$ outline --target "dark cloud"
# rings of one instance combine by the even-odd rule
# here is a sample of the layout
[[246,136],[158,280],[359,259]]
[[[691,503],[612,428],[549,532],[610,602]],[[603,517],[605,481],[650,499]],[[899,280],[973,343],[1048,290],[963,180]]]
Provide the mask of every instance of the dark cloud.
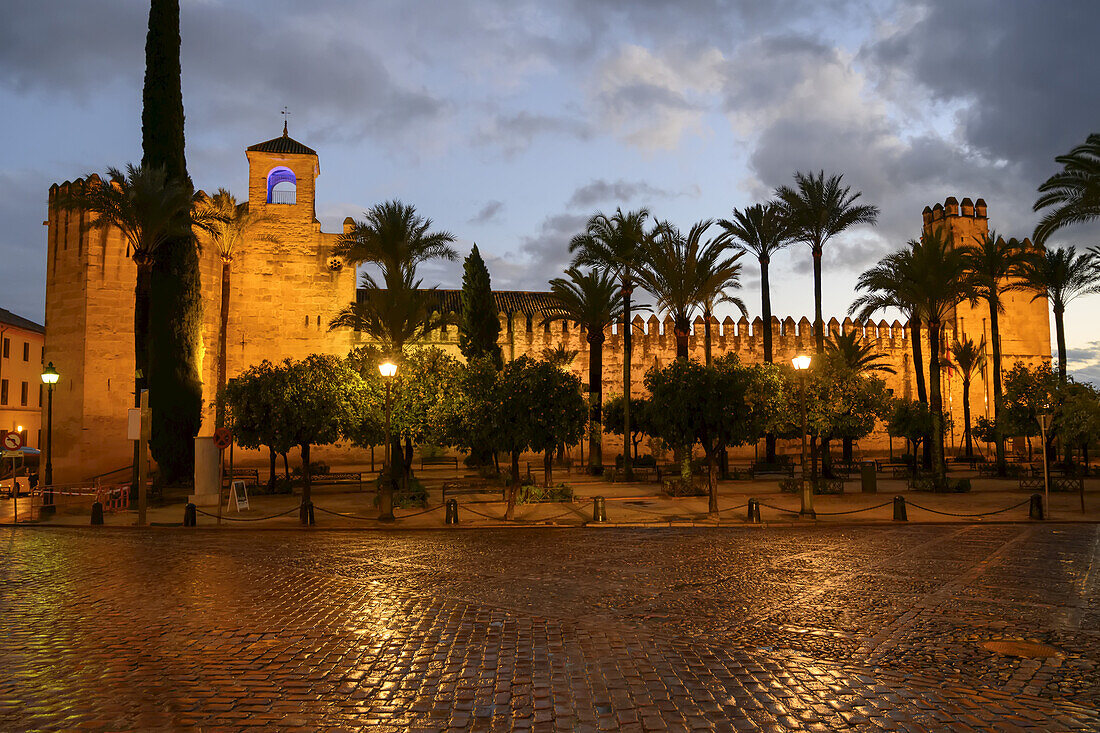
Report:
[[570,138],[580,140],[589,139],[594,133],[592,126],[582,118],[559,115],[549,115],[523,111],[513,113],[492,115],[480,126],[473,138],[476,144],[496,147],[508,156],[528,149],[535,139],[546,136]]
[[1035,182],[1052,172],[1052,159],[1093,132],[1100,117],[1100,99],[1091,91],[1100,86],[1100,64],[1096,64],[1094,30],[1100,23],[1100,4],[1087,0],[1069,0],[1055,4],[1036,2],[1007,3],[989,0],[960,3],[949,0],[925,1],[921,18],[866,49],[865,58],[887,75],[897,74],[917,82],[939,100],[962,105],[957,117],[962,143],[993,158],[1018,164],[1022,174]]
[[484,205],[475,216],[467,221],[471,224],[483,224],[491,222],[497,219],[504,207],[504,202],[497,200],[491,200]]
[[588,208],[604,204],[626,203],[640,200],[640,204],[648,206],[649,199],[669,198],[678,194],[653,186],[643,181],[628,181],[621,179],[611,182],[601,179],[597,179],[576,189],[566,204],[573,208]]
[[47,218],[46,192],[51,182],[46,176],[36,171],[0,172],[0,222],[6,223],[0,230],[0,289],[0,306],[39,323],[43,323],[45,291],[46,229],[41,222]]

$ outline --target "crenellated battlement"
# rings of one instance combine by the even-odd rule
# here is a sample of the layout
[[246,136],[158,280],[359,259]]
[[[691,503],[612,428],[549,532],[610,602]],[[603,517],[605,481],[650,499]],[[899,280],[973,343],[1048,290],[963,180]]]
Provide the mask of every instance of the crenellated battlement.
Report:
[[922,211],[924,229],[930,227],[934,222],[938,222],[953,218],[987,219],[987,205],[983,197],[973,201],[968,197],[964,198],[961,203],[955,196],[949,196],[943,204],[937,203],[933,206],[926,206]]

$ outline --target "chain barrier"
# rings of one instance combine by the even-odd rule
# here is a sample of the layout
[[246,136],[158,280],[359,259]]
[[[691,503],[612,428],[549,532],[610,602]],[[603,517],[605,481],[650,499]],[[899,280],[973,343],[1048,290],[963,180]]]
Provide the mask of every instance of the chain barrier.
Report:
[[[282,513],[268,516],[251,518],[231,517],[223,515],[220,519],[227,521],[250,522],[262,521],[285,516],[300,510],[300,506],[296,506]],[[196,513],[212,518],[219,519],[218,515],[206,512],[196,507],[195,509]]]
[[366,521],[376,521],[377,517],[365,517],[357,515],[347,514],[334,511],[323,508],[315,504],[313,506],[315,510],[328,514],[341,517],[361,520]]
[[[889,506],[894,502],[890,501],[878,505],[839,512],[824,512],[815,510],[814,515],[835,516],[853,514],[878,509],[884,507]],[[778,507],[758,501],[758,505],[760,506],[787,513],[798,513],[798,509],[787,509]]]
[[1006,512],[1023,506],[1031,502],[1030,498],[1020,503],[1003,509],[987,512],[972,514],[945,512],[927,508],[910,502],[905,502],[908,506],[932,513],[946,516],[965,517],[977,517],[994,515]]
[[575,512],[580,512],[585,508],[593,504],[591,500],[575,507],[575,511],[573,509],[548,517],[536,519],[513,519],[509,520],[503,517],[496,517],[478,511],[467,506],[460,506],[459,509],[494,521],[526,523],[531,524],[544,522],[575,514]]

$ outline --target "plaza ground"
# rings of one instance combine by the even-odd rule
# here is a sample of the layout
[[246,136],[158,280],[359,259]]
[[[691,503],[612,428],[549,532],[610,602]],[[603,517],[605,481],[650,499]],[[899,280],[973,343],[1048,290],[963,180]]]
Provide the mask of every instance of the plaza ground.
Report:
[[1098,730],[1100,697],[1100,529],[1096,524],[1030,524],[788,528],[508,529],[332,532],[26,527],[0,527],[4,558],[0,571],[0,729],[300,728],[385,731],[414,730]]

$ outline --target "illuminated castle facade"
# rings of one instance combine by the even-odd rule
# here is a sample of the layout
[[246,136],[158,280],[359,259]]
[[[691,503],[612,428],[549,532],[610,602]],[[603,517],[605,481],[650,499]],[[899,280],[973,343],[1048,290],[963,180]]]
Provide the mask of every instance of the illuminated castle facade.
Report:
[[[133,403],[133,313],[136,270],[120,232],[87,230],[83,213],[66,211],[54,204],[65,188],[86,185],[82,179],[50,187],[48,220],[45,361],[52,361],[63,376],[56,389],[54,408],[54,475],[57,482],[79,481],[129,465],[133,447],[126,439],[126,413]],[[265,215],[251,239],[239,245],[231,263],[227,366],[229,378],[265,359],[302,358],[311,353],[346,354],[365,339],[353,330],[328,331],[329,318],[357,297],[356,274],[330,254],[339,234],[322,232],[316,216],[315,179],[321,173],[317,152],[289,137],[285,129],[282,136],[248,147],[248,204]],[[506,360],[562,344],[580,353],[570,367],[586,382],[589,355],[583,332],[573,323],[542,324],[546,293],[496,292],[501,328],[500,341]],[[1029,293],[1006,294],[1000,325],[1005,369],[1017,361],[1036,362],[1051,358],[1046,299],[1032,301]],[[204,316],[202,373],[205,399],[204,434],[212,432],[212,409],[216,378],[216,350],[222,263],[216,248],[200,237]],[[897,396],[916,396],[908,328],[902,323],[832,321],[826,325],[831,332],[859,330],[886,355],[898,374],[884,376]],[[676,358],[671,319],[634,317],[632,378],[638,394],[646,371]],[[951,198],[924,211],[924,228],[944,228],[957,246],[988,232],[985,202]],[[730,319],[713,323],[713,354],[735,353],[745,362],[762,362],[762,320]],[[775,361],[814,350],[810,320],[789,318],[772,320]],[[987,310],[962,304],[943,335],[948,345],[956,334],[990,342]],[[604,396],[621,392],[623,343],[617,329],[609,329],[604,347]],[[991,414],[993,398],[987,368],[970,386],[973,417]],[[949,371],[943,373],[944,407],[961,424],[961,379]],[[366,454],[347,445],[317,449],[317,458],[334,463],[364,462]],[[458,355],[456,330],[452,326],[426,342]],[[697,318],[690,340],[691,358],[703,359],[702,318]],[[886,450],[887,434],[879,432],[860,442],[861,450]],[[621,451],[621,437],[606,435],[605,458]],[[457,292],[443,291],[440,309],[458,309]],[[948,439],[953,445],[961,441],[961,429]]]

